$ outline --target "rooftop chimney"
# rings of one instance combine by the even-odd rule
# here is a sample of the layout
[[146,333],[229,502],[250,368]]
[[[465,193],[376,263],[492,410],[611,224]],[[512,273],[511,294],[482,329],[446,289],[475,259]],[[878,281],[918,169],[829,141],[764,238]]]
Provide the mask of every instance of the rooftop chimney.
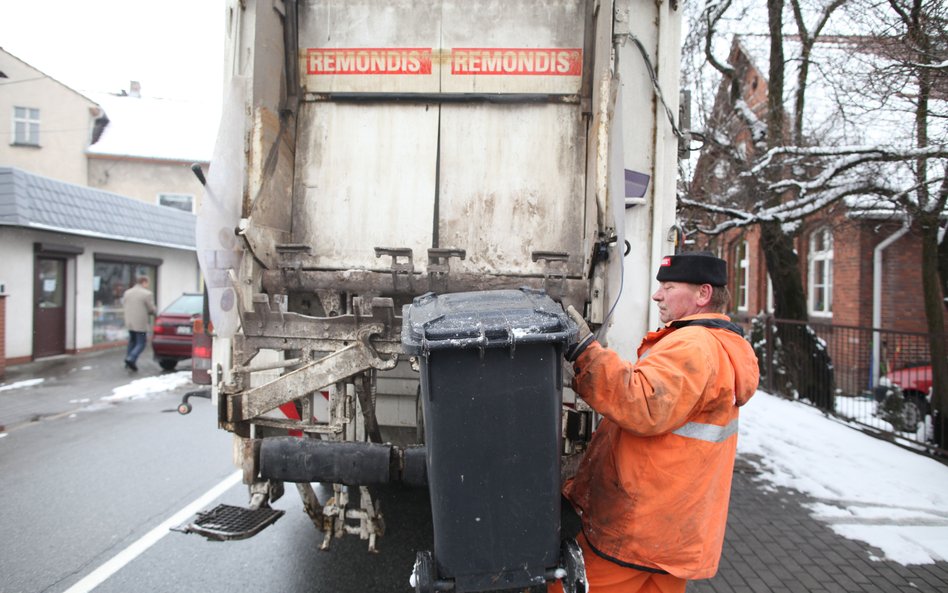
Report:
[[141,86],[139,81],[130,81],[130,86],[129,97],[141,98]]

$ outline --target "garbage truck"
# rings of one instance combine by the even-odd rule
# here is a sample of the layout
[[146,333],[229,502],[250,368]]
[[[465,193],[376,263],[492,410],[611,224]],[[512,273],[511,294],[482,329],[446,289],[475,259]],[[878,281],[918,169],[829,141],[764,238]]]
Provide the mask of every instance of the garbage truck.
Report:
[[[583,313],[602,341],[631,358],[646,329],[660,324],[649,300],[657,262],[676,245],[675,192],[678,156],[686,136],[679,114],[680,4],[672,0],[227,0],[225,88],[220,129],[198,216],[197,241],[213,335],[211,386],[220,428],[233,433],[235,461],[248,488],[247,507],[221,506],[199,514],[185,529],[215,539],[240,539],[257,533],[283,514],[270,506],[292,484],[329,550],[335,537],[360,536],[375,551],[384,533],[384,513],[372,488],[395,481],[430,488],[436,549],[418,556],[411,579],[416,591],[477,591],[529,586],[565,576],[574,591],[582,569],[568,544],[559,548],[559,487],[593,431],[596,417],[570,392],[562,354],[576,330],[562,310],[571,305]],[[525,510],[549,528],[522,541],[503,526]],[[531,466],[530,487],[493,495],[504,480],[488,478],[504,466],[512,477]],[[481,528],[498,557],[470,558],[463,541]],[[469,487],[494,502],[486,515],[473,508]],[[318,497],[312,484],[323,484],[332,496]]]

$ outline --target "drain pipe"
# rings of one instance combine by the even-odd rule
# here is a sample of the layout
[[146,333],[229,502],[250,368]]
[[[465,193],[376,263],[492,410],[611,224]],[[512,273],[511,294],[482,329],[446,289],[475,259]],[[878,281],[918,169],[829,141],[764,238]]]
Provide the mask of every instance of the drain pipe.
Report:
[[880,373],[880,354],[881,348],[879,330],[881,324],[882,292],[882,252],[892,244],[908,232],[910,223],[907,217],[901,228],[878,244],[874,249],[873,258],[873,300],[872,323],[873,332],[872,355],[872,382],[870,389],[878,384]]

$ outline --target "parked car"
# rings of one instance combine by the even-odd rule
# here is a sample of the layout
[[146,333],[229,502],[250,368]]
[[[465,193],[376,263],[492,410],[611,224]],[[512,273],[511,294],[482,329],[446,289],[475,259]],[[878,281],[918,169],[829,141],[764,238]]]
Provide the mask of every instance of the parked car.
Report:
[[884,401],[888,394],[896,391],[892,387],[898,387],[903,399],[902,422],[905,427],[913,428],[931,412],[931,406],[930,402],[932,383],[932,369],[930,364],[917,364],[890,372],[880,378],[879,384],[874,392],[877,401]]
[[203,306],[203,295],[199,293],[184,293],[157,315],[153,329],[152,347],[155,358],[163,370],[174,370],[178,362],[192,357],[193,333],[194,320],[201,317]]

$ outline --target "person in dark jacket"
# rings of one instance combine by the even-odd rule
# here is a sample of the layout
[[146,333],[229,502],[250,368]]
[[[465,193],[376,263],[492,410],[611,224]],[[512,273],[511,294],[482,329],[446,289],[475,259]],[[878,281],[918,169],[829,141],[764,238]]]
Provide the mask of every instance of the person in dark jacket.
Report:
[[147,333],[151,315],[155,314],[156,308],[153,293],[148,289],[149,281],[148,276],[139,276],[134,286],[125,291],[122,298],[126,328],[129,334],[127,351],[124,361],[125,367],[133,371],[138,371],[137,360],[147,344]]

